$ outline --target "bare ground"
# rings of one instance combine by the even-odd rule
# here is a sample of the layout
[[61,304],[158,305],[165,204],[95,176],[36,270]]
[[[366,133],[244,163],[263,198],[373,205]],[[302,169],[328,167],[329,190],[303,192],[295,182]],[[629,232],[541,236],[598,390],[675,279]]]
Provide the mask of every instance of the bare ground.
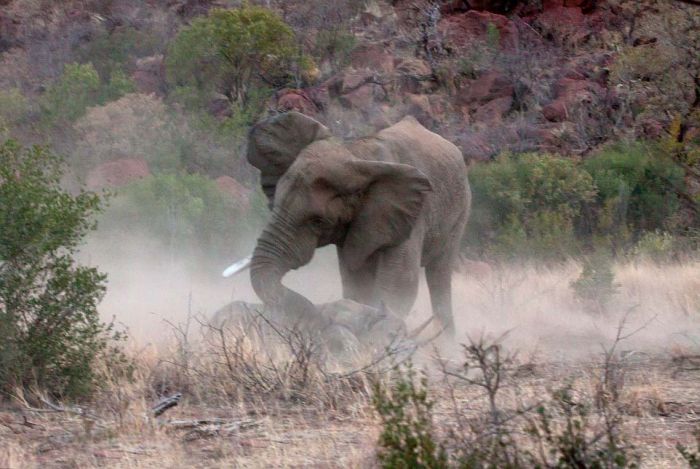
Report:
[[[171,363],[177,362],[178,345],[164,340],[168,345],[129,346],[129,353],[138,363],[133,382],[110,381],[96,401],[84,408],[90,417],[80,416],[72,408],[62,412],[18,399],[0,408],[0,468],[59,467],[368,467],[375,465],[376,443],[381,428],[369,402],[369,384],[360,380],[352,390],[336,400],[310,396],[303,401],[258,395],[223,384],[217,372],[192,374],[188,383]],[[624,419],[624,434],[642,456],[642,467],[683,467],[684,463],[676,448],[677,443],[694,446],[693,432],[700,424],[700,364],[687,358],[698,352],[700,331],[700,263],[661,266],[649,263],[619,265],[614,270],[620,287],[606,315],[588,313],[571,294],[570,282],[578,276],[581,267],[573,262],[556,268],[516,267],[496,268],[477,277],[459,277],[455,282],[458,323],[462,338],[484,334],[494,337],[510,330],[503,342],[505,348],[519,353],[521,368],[516,382],[501,393],[500,404],[506,409],[535,403],[552,390],[570,383],[581,395],[593,398],[601,373],[601,351],[614,340],[621,318],[626,317],[625,331],[634,333],[618,345],[617,354],[621,362],[619,403]],[[455,420],[455,406],[464,417],[484,412],[485,402],[477,389],[455,382],[447,387],[438,370],[433,347],[426,347],[417,353],[413,361],[431,373],[431,393],[437,403],[433,419],[440,430],[451,428]],[[155,399],[154,382],[164,394],[185,386],[183,401],[156,419],[149,410]],[[458,365],[461,355],[457,346],[446,345],[438,353]],[[425,312],[427,300],[423,290],[415,310]],[[172,384],[168,389],[161,387],[166,380]],[[309,392],[323,394],[317,386]],[[419,322],[420,313],[410,319]]]

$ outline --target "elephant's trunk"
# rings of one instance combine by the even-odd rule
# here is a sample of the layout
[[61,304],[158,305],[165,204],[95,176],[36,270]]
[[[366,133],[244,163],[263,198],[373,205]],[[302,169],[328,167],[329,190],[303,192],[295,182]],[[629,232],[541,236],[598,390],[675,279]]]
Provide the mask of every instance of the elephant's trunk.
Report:
[[282,279],[287,272],[307,263],[312,255],[315,246],[311,246],[311,255],[303,255],[307,249],[300,249],[299,242],[284,229],[284,221],[276,214],[272,221],[264,231],[258,240],[251,263],[251,283],[256,293],[269,309],[277,313],[281,313],[295,325],[302,323],[306,326],[323,327],[322,321],[314,305],[306,298],[300,294],[285,287],[282,283]]

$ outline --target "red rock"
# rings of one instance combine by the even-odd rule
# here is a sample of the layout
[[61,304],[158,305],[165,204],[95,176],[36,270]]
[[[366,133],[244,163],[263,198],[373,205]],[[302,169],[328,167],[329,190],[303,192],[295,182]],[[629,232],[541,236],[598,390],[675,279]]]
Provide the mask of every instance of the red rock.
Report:
[[477,78],[468,82],[465,86],[465,92],[460,95],[459,99],[460,103],[465,104],[485,103],[498,98],[509,97],[513,96],[513,85],[509,79],[497,71],[488,71]]
[[517,28],[513,22],[505,16],[485,11],[470,10],[465,13],[447,16],[441,19],[438,25],[438,29],[443,38],[443,44],[452,49],[472,49],[476,40],[486,41],[490,23],[498,29],[500,46],[507,49],[514,48],[518,42],[518,33]]
[[356,47],[352,52],[350,58],[350,63],[353,68],[358,69],[367,69],[387,74],[393,73],[394,69],[394,56],[387,47],[386,45],[379,43],[365,43]]
[[578,80],[566,77],[557,81],[553,87],[555,94],[555,99],[543,108],[542,112],[546,119],[553,122],[561,122],[567,120],[571,111],[580,103],[586,101],[590,101],[604,92],[604,90],[598,83],[588,80]]
[[150,171],[145,160],[137,158],[122,158],[101,164],[89,172],[86,179],[86,185],[89,190],[100,190],[100,189],[121,187],[137,180],[150,176]]
[[513,103],[513,98],[510,96],[504,96],[488,102],[488,103],[477,108],[474,114],[474,121],[477,123],[489,125],[499,124],[503,122],[503,118],[510,110]]
[[400,91],[408,93],[418,94],[429,91],[434,85],[433,73],[428,63],[423,60],[415,58],[402,59],[396,66],[396,83]]
[[294,110],[306,115],[315,116],[319,110],[314,102],[304,90],[292,89],[284,89],[278,93],[277,102],[277,109],[281,111],[287,111]]
[[437,122],[429,97],[427,95],[407,94],[405,99],[405,103],[407,107],[407,113],[413,116],[424,126],[428,128],[434,128]]

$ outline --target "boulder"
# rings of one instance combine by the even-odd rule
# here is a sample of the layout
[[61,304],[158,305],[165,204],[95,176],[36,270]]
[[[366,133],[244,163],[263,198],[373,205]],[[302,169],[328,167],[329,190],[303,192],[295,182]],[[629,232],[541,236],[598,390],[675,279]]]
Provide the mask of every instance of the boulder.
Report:
[[379,77],[371,71],[365,70],[360,71],[351,69],[331,79],[327,85],[330,97],[338,100],[345,108],[359,110],[368,111],[373,104],[377,102],[386,100],[387,94],[383,86],[379,84],[381,81]]
[[312,117],[316,116],[319,111],[318,107],[306,91],[298,89],[284,89],[277,93],[276,102],[277,100],[276,107],[278,111],[289,111],[293,110]]
[[491,126],[501,124],[505,115],[508,114],[512,107],[513,99],[510,95],[494,99],[476,109],[473,115],[474,123]]
[[554,122],[560,122],[568,120],[571,112],[579,104],[583,102],[590,102],[598,97],[603,95],[605,91],[603,87],[594,81],[583,79],[577,79],[568,77],[564,77],[557,81],[553,87],[555,98],[552,102],[542,108],[543,116],[549,121]]
[[494,70],[489,70],[475,79],[467,81],[464,86],[464,91],[460,93],[458,100],[460,104],[470,106],[483,104],[499,98],[513,97],[514,87],[512,81],[502,73]]
[[350,65],[357,70],[366,69],[385,74],[390,74],[394,72],[394,55],[392,54],[388,45],[380,43],[363,43],[354,48],[350,56]]
[[415,117],[421,124],[427,128],[434,128],[438,121],[434,113],[434,110],[428,95],[407,94],[405,98],[406,110],[407,113]]
[[233,114],[231,103],[227,96],[217,93],[209,101],[207,107],[208,113],[218,120],[222,121],[232,116]]
[[396,84],[400,92],[420,94],[431,90],[435,84],[432,70],[426,61],[416,58],[406,58],[401,60],[396,64],[395,75]]
[[490,25],[494,25],[499,33],[499,44],[502,49],[514,49],[518,43],[518,31],[516,25],[508,18],[502,15],[485,11],[470,10],[464,13],[443,17],[438,24],[438,30],[442,37],[444,46],[453,51],[462,51],[473,48],[476,42],[482,42],[487,40]]
[[89,172],[86,179],[86,185],[89,190],[99,190],[107,188],[115,188],[124,186],[136,180],[142,179],[150,176],[150,171],[146,161],[138,158],[122,158],[101,164]]

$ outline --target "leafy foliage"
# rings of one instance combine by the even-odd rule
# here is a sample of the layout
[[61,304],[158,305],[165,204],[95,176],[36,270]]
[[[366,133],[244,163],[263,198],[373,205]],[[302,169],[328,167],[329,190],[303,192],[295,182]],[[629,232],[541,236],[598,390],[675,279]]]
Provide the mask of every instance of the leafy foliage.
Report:
[[619,144],[607,148],[584,162],[584,167],[591,175],[598,190],[596,205],[595,228],[601,235],[609,235],[614,246],[629,238],[628,233],[636,234],[666,227],[679,207],[678,192],[684,190],[684,171],[654,146],[639,144]]
[[63,170],[62,160],[41,147],[24,149],[10,139],[0,147],[0,227],[0,313],[0,391],[11,392],[16,387],[38,386],[60,396],[79,396],[88,393],[94,386],[92,364],[96,354],[107,347],[111,326],[101,323],[96,307],[105,292],[105,276],[93,268],[76,265],[72,257],[86,233],[94,228],[94,215],[100,211],[100,199],[94,193],[82,192],[74,196],[61,188],[59,183]]
[[47,123],[59,125],[74,121],[83,115],[88,107],[115,99],[126,93],[133,91],[133,85],[130,79],[121,71],[113,73],[108,82],[102,83],[96,69],[91,63],[83,64],[72,63],[65,66],[62,76],[48,88],[42,99],[43,117]]
[[[515,357],[503,351],[501,344],[482,339],[465,344],[465,364],[461,370],[452,370],[443,362],[443,374],[473,389],[468,413],[452,399],[452,417],[456,422],[443,422],[450,430],[441,437],[433,422],[434,401],[430,398],[426,378],[417,383],[410,363],[405,369],[396,369],[388,388],[380,383],[374,385],[373,404],[380,417],[382,428],[379,439],[378,461],[386,468],[523,468],[588,468],[613,469],[638,467],[639,455],[627,442],[622,431],[622,415],[610,400],[595,402],[578,395],[571,385],[550,392],[548,396],[540,396],[534,405],[520,405],[514,410],[502,409],[499,396],[504,388],[517,385],[519,367]],[[479,411],[476,402],[481,397],[488,402],[487,410]],[[610,365],[606,363],[603,367],[606,373]],[[451,395],[455,388],[448,387]],[[694,455],[686,450],[690,458]],[[445,384],[452,386],[448,379]]]
[[[628,447],[615,430],[598,434],[592,433],[592,407],[586,402],[577,402],[570,386],[552,392],[551,409],[544,405],[538,406],[536,416],[530,423],[527,431],[535,440],[545,444],[549,449],[549,464],[536,465],[536,467],[573,468],[606,468],[613,469],[638,467],[638,456],[632,448]],[[556,414],[564,420],[563,425],[557,426],[553,423]]]
[[409,367],[404,375],[400,371],[390,390],[378,382],[374,384],[373,404],[381,419],[382,431],[379,441],[380,449],[377,457],[384,468],[441,468],[447,466],[447,454],[444,447],[435,440],[431,411],[434,403],[428,399],[427,378],[423,377],[420,381],[416,382],[414,370]]
[[[688,198],[683,168],[671,157],[662,143],[629,143],[608,146],[582,162],[557,156],[529,154],[502,156],[492,163],[477,165],[469,173],[474,196],[473,215],[468,228],[467,247],[479,253],[506,257],[523,256],[544,259],[556,259],[594,249],[612,249],[615,254],[635,254],[638,249],[662,249],[668,255],[676,243],[669,236],[688,236],[688,219],[682,215],[683,197]],[[667,232],[663,244],[646,233]]]
[[230,256],[232,248],[236,254],[244,254],[242,240],[256,225],[259,213],[248,210],[249,200],[236,201],[227,196],[208,178],[194,174],[162,173],[134,183],[125,188],[118,194],[105,215],[103,226],[108,232],[126,224],[133,230],[140,230],[159,239],[170,254],[181,256],[183,252],[193,252],[211,259],[226,253]]
[[30,104],[28,100],[18,88],[12,88],[7,90],[0,90],[0,133],[7,131],[13,126],[19,124],[27,118],[30,110]]
[[257,88],[279,87],[290,81],[294,67],[300,72],[310,64],[297,50],[292,29],[270,9],[254,6],[244,6],[233,10],[213,9],[208,16],[195,19],[190,26],[183,28],[173,42],[169,50],[166,61],[168,79],[174,86],[189,88],[199,94],[200,100],[204,102],[211,97],[212,92],[217,92],[226,96],[232,104],[244,109],[248,108]]
[[601,313],[605,313],[608,304],[612,298],[617,292],[619,285],[615,283],[615,279],[612,267],[612,261],[609,256],[600,253],[596,253],[584,259],[582,272],[578,278],[570,284],[575,294],[575,296],[594,312]]
[[595,189],[591,177],[571,160],[549,155],[525,154],[521,155],[504,155],[495,162],[474,167],[470,174],[474,198],[471,224],[467,238],[477,249],[490,250],[505,256],[531,255],[543,258],[558,258],[575,250],[574,225],[585,204],[591,202],[595,196]]

